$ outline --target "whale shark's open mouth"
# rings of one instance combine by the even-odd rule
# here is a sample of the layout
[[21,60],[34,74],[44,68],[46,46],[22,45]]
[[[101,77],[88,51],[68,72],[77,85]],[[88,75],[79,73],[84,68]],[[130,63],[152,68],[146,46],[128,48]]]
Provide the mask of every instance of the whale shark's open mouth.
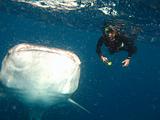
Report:
[[50,48],[42,46],[27,44],[23,43],[24,44],[20,44],[11,49],[10,49],[8,53],[10,54],[15,52],[16,53],[26,51],[38,51],[52,53],[62,55],[64,55],[68,57],[78,64],[80,64],[81,63],[78,57],[73,53],[69,51],[64,50],[56,48]]

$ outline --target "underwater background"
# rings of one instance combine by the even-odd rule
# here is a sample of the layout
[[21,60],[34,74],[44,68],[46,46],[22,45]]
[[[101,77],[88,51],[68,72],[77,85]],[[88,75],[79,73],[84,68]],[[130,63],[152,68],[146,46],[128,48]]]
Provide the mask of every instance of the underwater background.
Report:
[[[0,0],[0,63],[2,61],[9,48],[10,48],[19,43],[30,43],[42,45],[50,47],[56,47],[72,51],[78,55],[81,61],[81,72],[79,88],[72,96],[75,101],[89,110],[92,114],[89,114],[73,105],[69,103],[50,107],[43,115],[42,120],[80,120],[84,119],[91,120],[160,120],[160,52],[160,0],[83,0],[71,0],[74,6],[70,7],[63,5],[52,4],[58,0],[48,0]],[[112,66],[106,66],[100,61],[96,53],[96,45],[97,41],[102,34],[104,22],[109,21],[114,21],[116,20],[126,24],[126,32],[130,30],[131,27],[136,26],[142,29],[136,41],[138,49],[137,53],[133,57],[128,68],[123,68],[121,64],[122,60],[126,57],[126,53],[120,52],[108,57],[112,60],[113,64]],[[14,99],[8,97],[2,92],[0,95],[0,120],[29,120],[28,110],[22,103]],[[107,50],[104,46],[103,52],[107,55]],[[59,2],[65,3],[68,0],[59,0]],[[39,5],[36,1],[41,2]]]

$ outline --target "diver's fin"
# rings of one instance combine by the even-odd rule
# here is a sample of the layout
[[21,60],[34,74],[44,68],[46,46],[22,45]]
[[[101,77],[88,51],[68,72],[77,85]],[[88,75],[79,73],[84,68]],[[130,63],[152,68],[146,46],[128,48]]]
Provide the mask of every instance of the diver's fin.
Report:
[[76,102],[70,98],[69,97],[68,101],[73,104],[85,111],[90,114],[91,112]]

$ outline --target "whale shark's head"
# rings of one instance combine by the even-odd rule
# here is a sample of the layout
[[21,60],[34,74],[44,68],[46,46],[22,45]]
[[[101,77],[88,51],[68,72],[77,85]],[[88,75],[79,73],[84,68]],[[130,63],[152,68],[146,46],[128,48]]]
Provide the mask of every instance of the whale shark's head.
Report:
[[77,55],[69,51],[64,50],[55,48],[50,48],[42,46],[27,44],[23,43],[25,44],[20,44],[15,46],[9,50],[2,63],[1,72],[1,81],[3,85],[16,95],[16,97],[21,99],[26,102],[32,103],[36,103],[40,101],[41,103],[48,104],[53,104],[57,102],[62,100],[63,98],[67,98],[69,94],[70,95],[75,92],[78,87],[80,75],[80,61]]

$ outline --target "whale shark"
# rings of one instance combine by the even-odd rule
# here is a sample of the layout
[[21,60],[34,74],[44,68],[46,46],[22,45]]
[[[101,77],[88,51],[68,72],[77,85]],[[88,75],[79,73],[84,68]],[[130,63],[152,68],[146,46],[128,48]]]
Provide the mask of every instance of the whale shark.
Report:
[[[73,100],[71,98],[72,95],[78,88],[80,77],[80,66],[81,62],[78,56],[74,53],[70,51],[62,49],[56,48],[51,48],[44,46],[37,45],[25,43],[21,43],[12,47],[5,56],[2,62],[0,74],[0,82],[5,89],[5,93],[15,98],[25,104],[26,106],[33,107],[30,113],[30,119],[40,120],[43,113],[45,109],[53,105],[62,103],[63,102],[70,102],[84,110],[89,113],[89,111]],[[36,110],[37,107],[41,108],[40,110]]]

